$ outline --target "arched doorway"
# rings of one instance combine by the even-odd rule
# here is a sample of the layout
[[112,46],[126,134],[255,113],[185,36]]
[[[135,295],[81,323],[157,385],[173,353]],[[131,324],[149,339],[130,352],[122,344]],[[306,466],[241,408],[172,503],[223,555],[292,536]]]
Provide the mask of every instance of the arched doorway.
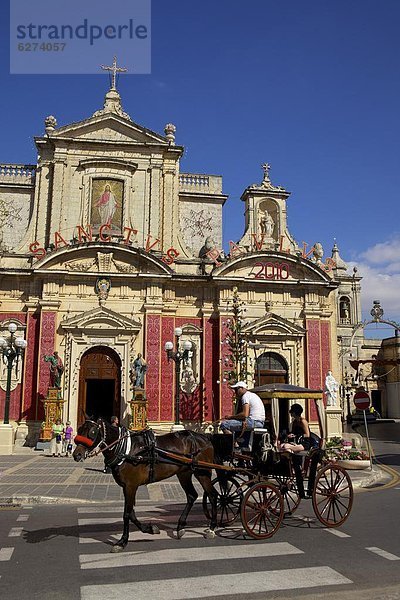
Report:
[[[279,354],[272,352],[265,352],[257,358],[256,365],[255,378],[256,386],[260,386],[268,384],[279,383],[288,383],[288,368],[286,360]],[[287,431],[289,427],[289,401],[286,399],[280,399],[279,422],[279,431],[282,432]],[[267,403],[266,408],[266,420],[270,419],[271,406]]]
[[108,347],[96,346],[85,352],[82,357],[80,365],[78,411],[78,427],[85,419],[85,415],[88,415],[95,419],[102,417],[109,421],[112,415],[120,416],[121,388],[121,361],[118,355],[115,351]]
[[265,352],[257,358],[256,365],[255,380],[257,386],[273,383],[288,383],[288,367],[285,359],[279,354],[272,352]]

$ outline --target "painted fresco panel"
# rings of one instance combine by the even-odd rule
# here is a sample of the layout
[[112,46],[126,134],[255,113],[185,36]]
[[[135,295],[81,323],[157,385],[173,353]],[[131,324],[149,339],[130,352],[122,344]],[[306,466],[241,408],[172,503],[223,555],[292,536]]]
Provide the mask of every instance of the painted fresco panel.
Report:
[[121,231],[122,227],[123,201],[123,196],[124,186],[123,182],[113,179],[103,179],[97,178],[92,180],[91,215],[91,223],[95,228],[105,224],[118,231]]

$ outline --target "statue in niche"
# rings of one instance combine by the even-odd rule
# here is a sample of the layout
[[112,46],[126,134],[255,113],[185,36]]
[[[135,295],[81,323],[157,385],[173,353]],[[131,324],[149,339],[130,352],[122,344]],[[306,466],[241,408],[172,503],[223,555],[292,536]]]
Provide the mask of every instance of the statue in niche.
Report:
[[197,386],[196,378],[194,374],[193,365],[193,359],[194,353],[193,351],[189,351],[187,359],[183,362],[183,369],[181,373],[181,387],[184,392],[188,394],[193,393]]
[[266,209],[264,212],[261,212],[260,224],[260,228],[261,234],[265,234],[268,238],[271,238],[274,230],[274,221],[272,217],[268,212]]
[[181,381],[181,387],[184,392],[188,394],[193,393],[197,386],[197,383],[194,374],[193,369],[188,365],[182,372]]
[[340,302],[340,318],[348,321],[350,318],[350,309],[349,302],[346,298]]

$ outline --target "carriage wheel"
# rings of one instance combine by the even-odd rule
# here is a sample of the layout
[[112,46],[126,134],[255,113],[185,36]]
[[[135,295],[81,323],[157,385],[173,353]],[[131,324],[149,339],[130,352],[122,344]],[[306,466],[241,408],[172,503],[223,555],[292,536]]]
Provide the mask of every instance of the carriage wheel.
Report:
[[[218,494],[217,503],[217,524],[221,527],[230,524],[236,520],[240,512],[240,507],[243,495],[243,492],[240,484],[237,479],[230,477],[214,478],[211,483]],[[211,504],[207,493],[204,492],[202,501],[204,514],[209,521],[211,518]]]
[[284,516],[288,516],[295,512],[298,507],[300,503],[300,498],[297,487],[295,478],[290,476],[275,476],[274,478],[278,485],[280,491],[283,497],[284,509]]
[[336,527],[341,525],[347,518],[351,511],[353,500],[353,489],[351,479],[346,470],[341,467],[336,465],[329,464],[318,471],[312,497],[314,511],[318,519],[327,527]]
[[284,507],[283,496],[277,487],[269,483],[257,483],[247,491],[242,501],[241,510],[241,516],[243,527],[249,536],[256,539],[265,539],[271,537],[278,529],[283,519],[284,513]]

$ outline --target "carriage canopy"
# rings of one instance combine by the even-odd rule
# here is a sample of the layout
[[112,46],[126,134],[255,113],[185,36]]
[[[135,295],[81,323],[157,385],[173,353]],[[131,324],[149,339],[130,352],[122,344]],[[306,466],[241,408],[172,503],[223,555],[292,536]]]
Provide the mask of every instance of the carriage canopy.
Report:
[[325,410],[323,402],[323,391],[318,389],[316,390],[283,383],[271,383],[256,387],[251,390],[259,395],[263,402],[271,407],[271,421],[276,437],[279,433],[280,425],[280,406],[283,401],[288,401],[297,402],[300,400],[314,400],[316,407],[321,438],[325,441],[326,437],[326,433]]

